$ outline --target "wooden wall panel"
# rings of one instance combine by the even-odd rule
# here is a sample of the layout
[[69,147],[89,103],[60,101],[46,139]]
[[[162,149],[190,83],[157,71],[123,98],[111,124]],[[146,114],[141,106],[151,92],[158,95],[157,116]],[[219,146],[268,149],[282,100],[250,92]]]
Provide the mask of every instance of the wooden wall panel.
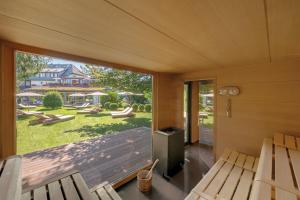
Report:
[[232,118],[226,118],[226,97],[216,95],[217,106],[217,115],[216,119],[217,124],[215,136],[217,137],[216,150],[217,156],[220,156],[225,147],[229,147],[246,153],[259,155],[262,142],[264,137],[270,137],[276,132],[281,131],[300,136],[300,67],[299,69],[300,62],[294,61],[272,64],[251,65],[240,68],[236,68],[213,70],[204,70],[194,73],[185,73],[180,76],[182,80],[194,80],[213,77],[216,77],[217,88],[227,85],[235,85],[241,88],[241,94],[232,98]]
[[15,111],[15,79],[14,58],[14,50],[0,43],[1,51],[0,74],[0,122],[0,158],[6,157],[12,155],[16,154],[16,142]]
[[174,127],[183,128],[183,90],[184,86],[182,81],[178,79],[176,75],[170,74],[159,73],[154,76],[154,88],[153,93],[154,107],[154,111],[153,109],[154,114],[153,125],[155,130],[172,126]]

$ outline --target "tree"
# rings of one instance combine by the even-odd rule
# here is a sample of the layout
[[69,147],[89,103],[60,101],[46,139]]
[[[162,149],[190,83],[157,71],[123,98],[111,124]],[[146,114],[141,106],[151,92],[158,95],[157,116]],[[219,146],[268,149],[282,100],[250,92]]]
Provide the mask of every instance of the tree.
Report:
[[102,87],[110,86],[111,88],[115,90],[131,92],[136,93],[142,93],[151,92],[152,86],[152,77],[149,75],[139,73],[130,71],[120,70],[105,67],[101,67],[95,66],[87,65],[85,66],[89,69],[87,70],[90,74],[95,80],[94,85],[96,85]]
[[16,67],[17,85],[17,89],[18,89],[20,85],[30,77],[35,75],[39,73],[43,68],[47,66],[47,65],[51,59],[49,57],[38,55],[28,53],[18,52],[16,54]]

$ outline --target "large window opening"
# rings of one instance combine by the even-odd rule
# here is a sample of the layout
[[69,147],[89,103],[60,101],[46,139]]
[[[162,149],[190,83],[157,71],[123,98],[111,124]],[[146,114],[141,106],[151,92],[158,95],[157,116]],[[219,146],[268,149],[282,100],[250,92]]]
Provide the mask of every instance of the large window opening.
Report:
[[92,187],[105,181],[115,183],[134,172],[152,162],[152,146],[151,137],[152,115],[152,75],[144,74],[123,70],[119,70],[103,66],[95,65],[17,51],[16,55],[16,112],[17,118],[16,122],[17,132],[17,154],[23,155],[23,188],[34,186],[50,178],[74,169],[79,170],[90,187]]

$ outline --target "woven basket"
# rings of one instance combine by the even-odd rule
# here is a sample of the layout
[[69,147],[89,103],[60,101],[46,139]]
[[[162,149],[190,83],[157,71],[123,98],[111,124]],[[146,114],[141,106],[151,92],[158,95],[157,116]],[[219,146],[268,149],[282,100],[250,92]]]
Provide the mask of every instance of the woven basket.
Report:
[[151,190],[152,184],[152,175],[151,173],[148,179],[146,179],[146,175],[147,175],[149,171],[147,170],[142,170],[138,172],[137,177],[137,185],[138,189],[142,192],[147,192]]

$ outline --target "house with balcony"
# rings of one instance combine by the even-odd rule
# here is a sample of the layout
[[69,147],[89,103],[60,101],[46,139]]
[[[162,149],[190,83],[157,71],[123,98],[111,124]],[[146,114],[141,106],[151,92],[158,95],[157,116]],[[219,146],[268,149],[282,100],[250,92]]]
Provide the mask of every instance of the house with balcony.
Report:
[[43,68],[39,73],[25,81],[25,84],[26,88],[36,87],[47,86],[52,86],[56,85],[56,86],[60,85],[69,86],[88,85],[89,84],[91,80],[90,76],[89,76],[72,64],[48,64],[47,67]]

